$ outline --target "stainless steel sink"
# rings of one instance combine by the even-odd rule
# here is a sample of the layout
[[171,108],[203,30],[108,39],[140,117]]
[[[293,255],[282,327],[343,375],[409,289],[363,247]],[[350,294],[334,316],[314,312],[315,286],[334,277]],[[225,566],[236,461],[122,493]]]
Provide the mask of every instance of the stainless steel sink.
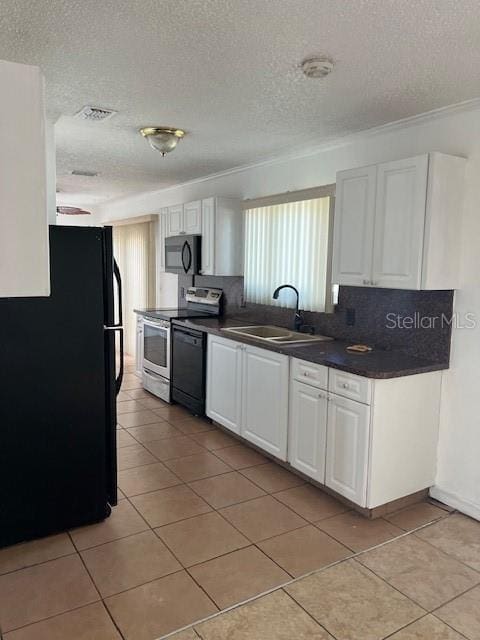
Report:
[[276,344],[291,344],[317,342],[334,340],[330,337],[319,335],[311,335],[293,331],[283,328],[270,325],[254,325],[250,326],[225,328],[221,330],[227,333],[236,334],[255,339]]
[[277,338],[285,338],[290,336],[292,332],[290,330],[273,326],[254,326],[240,327],[225,329],[227,331],[231,331],[235,333],[240,333],[247,336],[255,337],[264,339]]

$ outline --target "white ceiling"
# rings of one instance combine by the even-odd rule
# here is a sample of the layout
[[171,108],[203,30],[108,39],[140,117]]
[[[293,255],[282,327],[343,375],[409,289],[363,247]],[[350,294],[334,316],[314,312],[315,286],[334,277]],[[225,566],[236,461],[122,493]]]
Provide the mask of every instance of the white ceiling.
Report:
[[[2,0],[0,7],[0,58],[39,65],[46,75],[48,115],[57,121],[57,171],[62,203],[87,206],[138,191],[153,190],[276,155],[331,138],[372,127],[480,95],[480,4],[475,0],[105,0]],[[137,133],[139,126],[170,125],[186,129],[190,133],[168,157],[162,159]],[[297,67],[302,59],[314,53],[327,53],[337,62],[333,74],[323,81],[305,79]],[[119,114],[105,123],[84,123],[71,117],[87,103],[117,109]],[[68,175],[72,169],[98,171],[99,177],[85,178]]]

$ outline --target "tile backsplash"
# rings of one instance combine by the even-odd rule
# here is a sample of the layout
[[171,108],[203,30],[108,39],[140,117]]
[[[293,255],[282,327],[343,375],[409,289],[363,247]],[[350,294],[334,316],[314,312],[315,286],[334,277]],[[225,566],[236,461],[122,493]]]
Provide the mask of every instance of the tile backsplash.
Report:
[[[453,311],[453,291],[419,291],[341,286],[339,294],[339,303],[333,313],[304,312],[305,324],[312,325],[317,333],[353,342],[363,342],[382,349],[397,349],[418,357],[447,364],[450,356],[451,328],[450,322]],[[253,323],[269,323],[281,326],[292,326],[293,310],[274,306],[244,303],[242,277],[195,276],[195,285],[221,288],[224,293],[224,315]],[[179,306],[186,306],[181,294],[182,288],[192,284],[192,277],[179,277]]]

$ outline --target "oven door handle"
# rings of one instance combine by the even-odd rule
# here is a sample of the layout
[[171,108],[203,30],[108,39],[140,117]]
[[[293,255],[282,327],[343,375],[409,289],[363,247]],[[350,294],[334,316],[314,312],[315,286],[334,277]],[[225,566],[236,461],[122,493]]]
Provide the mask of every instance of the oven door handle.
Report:
[[[188,241],[185,241],[182,248],[181,255],[182,265],[186,274],[188,274],[189,271],[191,267],[192,261],[192,251],[190,245]],[[189,257],[187,266],[185,263],[185,249],[188,249],[188,253]]]

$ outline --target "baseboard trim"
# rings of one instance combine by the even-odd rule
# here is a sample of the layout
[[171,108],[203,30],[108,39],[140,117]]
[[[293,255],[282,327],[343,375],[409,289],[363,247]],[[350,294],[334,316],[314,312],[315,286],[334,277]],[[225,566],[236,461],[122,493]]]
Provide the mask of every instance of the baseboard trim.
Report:
[[462,498],[456,494],[445,491],[438,487],[432,487],[430,490],[431,497],[475,519],[480,521],[480,506]]

